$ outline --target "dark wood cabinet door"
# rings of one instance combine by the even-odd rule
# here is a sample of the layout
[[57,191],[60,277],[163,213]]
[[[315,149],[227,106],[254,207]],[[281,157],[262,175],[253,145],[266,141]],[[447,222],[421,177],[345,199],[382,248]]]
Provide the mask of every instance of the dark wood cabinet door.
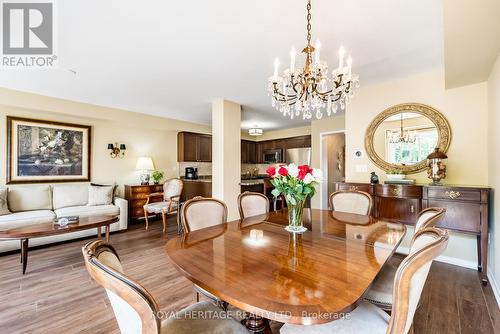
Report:
[[376,197],[376,215],[378,218],[390,220],[404,223],[409,224],[415,224],[418,214],[421,209],[420,199],[414,198],[407,198],[385,197]]
[[212,160],[212,137],[209,135],[198,135],[197,140],[197,161],[204,162],[211,162]]
[[248,142],[247,145],[247,159],[249,163],[257,163],[256,154],[256,143],[254,142]]
[[288,149],[298,148],[311,147],[311,141],[310,136],[301,136],[299,137],[295,137],[287,139],[285,143],[285,148]]
[[481,212],[481,206],[479,203],[475,203],[455,201],[449,201],[434,199],[428,199],[428,207],[441,207],[446,208],[446,213],[444,219],[436,226],[453,230],[468,232],[478,233],[480,232]]
[[197,161],[197,134],[191,133],[183,132],[178,134],[178,161],[183,162],[193,162]]
[[241,163],[249,163],[248,154],[248,148],[249,146],[247,141],[243,140],[241,142]]

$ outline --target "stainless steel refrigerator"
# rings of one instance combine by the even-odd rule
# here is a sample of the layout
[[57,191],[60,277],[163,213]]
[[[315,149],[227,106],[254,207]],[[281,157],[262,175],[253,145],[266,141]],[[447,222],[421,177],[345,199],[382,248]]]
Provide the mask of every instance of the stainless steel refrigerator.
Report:
[[311,148],[296,148],[292,149],[287,149],[286,152],[285,160],[287,164],[293,163],[297,165],[303,165],[305,164],[310,165],[311,163]]

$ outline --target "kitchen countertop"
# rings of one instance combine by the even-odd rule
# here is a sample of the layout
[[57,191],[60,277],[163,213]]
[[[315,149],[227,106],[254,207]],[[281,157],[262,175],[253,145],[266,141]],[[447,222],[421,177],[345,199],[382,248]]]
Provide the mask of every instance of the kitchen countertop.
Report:
[[240,183],[241,186],[248,186],[259,185],[264,184],[264,180],[262,179],[253,179],[251,180],[242,180]]

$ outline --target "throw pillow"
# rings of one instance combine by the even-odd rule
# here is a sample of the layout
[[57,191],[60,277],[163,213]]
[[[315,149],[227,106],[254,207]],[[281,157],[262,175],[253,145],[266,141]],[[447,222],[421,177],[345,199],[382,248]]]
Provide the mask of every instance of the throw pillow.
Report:
[[11,213],[9,210],[8,206],[7,197],[8,193],[8,189],[6,188],[0,188],[0,215],[6,215]]
[[89,195],[88,206],[107,205],[112,204],[113,198],[114,186],[97,186],[89,185]]

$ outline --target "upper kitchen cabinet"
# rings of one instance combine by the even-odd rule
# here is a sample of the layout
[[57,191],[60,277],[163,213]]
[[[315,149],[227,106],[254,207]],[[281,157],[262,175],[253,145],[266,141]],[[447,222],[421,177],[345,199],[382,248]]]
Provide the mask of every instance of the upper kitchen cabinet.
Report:
[[311,136],[307,135],[309,136],[302,136],[285,139],[284,142],[285,149],[300,148],[312,147],[311,146]]
[[186,132],[178,132],[178,162],[212,162],[212,139],[211,135],[201,134]]
[[244,163],[255,163],[257,162],[256,157],[256,142],[246,140],[242,140],[241,143],[241,162]]

